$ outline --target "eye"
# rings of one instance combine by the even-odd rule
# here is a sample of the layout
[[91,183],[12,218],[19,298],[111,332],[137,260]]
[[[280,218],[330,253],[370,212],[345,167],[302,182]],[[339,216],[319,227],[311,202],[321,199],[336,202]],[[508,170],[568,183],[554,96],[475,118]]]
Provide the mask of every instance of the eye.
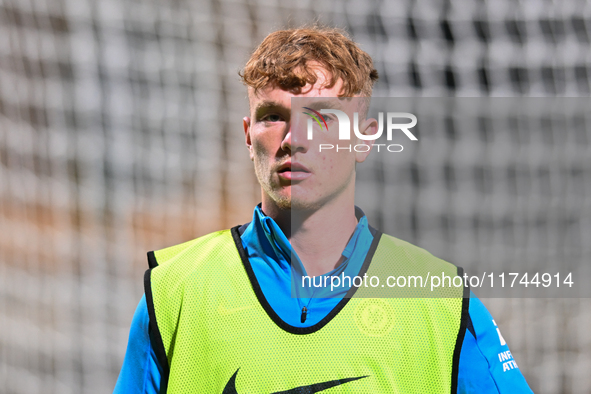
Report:
[[276,114],[270,114],[263,116],[261,120],[263,121],[270,122],[278,122],[282,120],[282,118],[280,115]]

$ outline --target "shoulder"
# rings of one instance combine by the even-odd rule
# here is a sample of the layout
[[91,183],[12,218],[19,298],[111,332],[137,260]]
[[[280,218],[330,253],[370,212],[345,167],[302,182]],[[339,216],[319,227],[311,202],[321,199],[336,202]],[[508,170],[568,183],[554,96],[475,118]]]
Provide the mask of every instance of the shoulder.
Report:
[[148,253],[150,268],[146,273],[144,286],[147,294],[151,291],[155,299],[160,295],[181,292],[187,287],[201,287],[205,285],[210,286],[221,279],[235,276],[237,271],[242,267],[242,258],[243,250],[240,243],[240,237],[236,228],[211,233],[178,245]]
[[390,235],[382,233],[380,243],[386,245],[391,248],[395,248],[404,253],[409,255],[429,257],[430,258],[437,258],[426,250],[418,246]]
[[442,270],[448,275],[457,273],[461,275],[457,267],[453,264],[433,255],[428,251],[418,246],[411,243],[386,234],[382,234],[376,252],[387,258],[395,260],[405,264],[409,268],[415,270],[428,271],[435,275],[436,271],[430,270]]
[[227,229],[208,234],[189,241],[162,249],[154,251],[148,253],[148,259],[151,268],[165,266],[175,261],[183,260],[183,257],[189,256],[197,254],[201,256],[213,253],[219,252],[219,249],[228,244],[234,244],[233,237],[234,229]]
[[236,229],[228,229],[205,235],[184,243],[147,253],[150,268],[145,275],[145,287],[147,292],[149,288],[157,292],[167,289],[174,291],[180,285],[188,281],[193,282],[202,280],[218,273],[223,274],[224,266],[236,266],[241,260],[239,251],[236,245],[235,237],[239,238]]

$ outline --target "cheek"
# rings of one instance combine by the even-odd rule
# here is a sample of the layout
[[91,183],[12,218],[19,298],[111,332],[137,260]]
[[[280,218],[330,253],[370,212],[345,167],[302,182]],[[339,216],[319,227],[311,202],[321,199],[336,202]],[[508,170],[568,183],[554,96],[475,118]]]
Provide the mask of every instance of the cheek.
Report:
[[320,159],[320,167],[325,176],[325,178],[334,180],[341,179],[344,177],[348,177],[351,171],[353,171],[355,160],[354,155],[341,151],[340,153],[332,152],[332,154],[323,155]]
[[268,147],[268,143],[262,138],[257,138],[252,141],[253,152],[255,157],[263,157],[268,156],[269,149]]
[[253,148],[256,154],[258,153],[262,155],[267,156],[274,154],[280,147],[282,140],[281,135],[274,130],[269,128],[254,135],[252,141]]

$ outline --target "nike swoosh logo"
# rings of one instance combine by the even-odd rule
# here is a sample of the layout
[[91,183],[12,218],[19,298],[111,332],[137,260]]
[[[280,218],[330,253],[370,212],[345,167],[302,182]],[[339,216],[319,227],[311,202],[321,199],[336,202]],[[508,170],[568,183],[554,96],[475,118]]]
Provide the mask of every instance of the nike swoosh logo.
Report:
[[223,316],[229,315],[240,311],[251,309],[253,306],[251,305],[234,308],[227,308],[221,304],[220,304],[218,308],[218,313]]
[[[360,376],[362,377],[348,378],[330,381],[304,386],[297,387],[289,390],[277,392],[271,394],[313,394],[337,386],[353,381],[368,377],[369,376]],[[239,369],[238,369],[230,379],[226,385],[222,394],[238,394],[235,386],[235,382]]]

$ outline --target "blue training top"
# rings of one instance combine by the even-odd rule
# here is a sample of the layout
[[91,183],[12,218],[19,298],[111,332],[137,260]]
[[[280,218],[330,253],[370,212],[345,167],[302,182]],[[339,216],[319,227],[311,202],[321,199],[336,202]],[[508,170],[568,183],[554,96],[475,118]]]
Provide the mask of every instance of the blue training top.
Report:
[[[257,206],[254,211],[252,222],[240,228],[242,242],[254,272],[265,296],[274,310],[286,323],[300,327],[308,327],[317,323],[328,314],[341,299],[332,293],[330,298],[316,298],[323,295],[321,287],[311,298],[292,298],[292,269],[306,276],[305,269],[278,225]],[[515,362],[496,324],[482,302],[471,293],[469,308],[469,320],[460,355],[458,379],[458,393],[532,393]],[[162,371],[150,342],[148,329],[149,325],[148,310],[144,294],[133,316],[126,355],[113,393],[138,394],[158,394]],[[363,212],[356,207],[356,212],[359,222],[343,253],[343,262],[334,270],[324,275],[338,275],[342,273],[352,277],[358,274],[374,237]],[[301,312],[304,305],[308,310],[305,322],[301,322]],[[345,288],[342,295],[349,289]]]

